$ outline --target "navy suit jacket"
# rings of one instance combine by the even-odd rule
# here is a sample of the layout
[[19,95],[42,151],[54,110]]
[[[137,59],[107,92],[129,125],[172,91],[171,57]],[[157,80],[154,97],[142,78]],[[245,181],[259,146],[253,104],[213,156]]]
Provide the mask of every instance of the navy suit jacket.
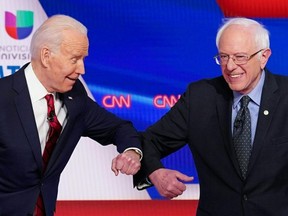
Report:
[[122,120],[104,109],[88,97],[82,83],[78,80],[71,91],[60,95],[68,111],[68,121],[62,132],[50,159],[45,173],[42,173],[42,158],[39,138],[24,72],[25,64],[19,71],[12,75],[0,79],[0,188],[0,216],[17,216],[32,215],[38,195],[41,191],[44,201],[47,216],[53,215],[55,208],[59,179],[61,174],[81,136],[86,136],[98,141],[101,145],[116,144],[118,152],[123,152],[126,148],[131,147],[141,148],[137,133],[130,122]]
[[146,176],[155,170],[163,167],[160,159],[174,152],[188,143],[193,155],[199,178],[200,194],[197,216],[288,216],[288,81],[287,77],[274,75],[266,71],[266,75],[262,95],[254,143],[246,180],[242,179],[232,142],[231,121],[233,94],[222,76],[214,79],[200,81],[190,84],[186,91],[175,105],[164,117],[149,128],[143,135],[144,139],[143,148],[144,157],[142,161],[142,169],[134,179],[136,185]]

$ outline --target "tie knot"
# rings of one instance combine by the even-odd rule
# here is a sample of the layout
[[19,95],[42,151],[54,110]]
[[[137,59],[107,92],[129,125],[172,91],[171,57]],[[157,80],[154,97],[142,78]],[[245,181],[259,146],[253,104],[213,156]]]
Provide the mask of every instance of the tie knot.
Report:
[[52,94],[47,94],[45,97],[46,100],[48,105],[52,105],[53,104],[54,106],[54,99]]
[[242,97],[241,100],[241,107],[248,107],[248,103],[250,102],[250,97],[247,95],[246,95]]

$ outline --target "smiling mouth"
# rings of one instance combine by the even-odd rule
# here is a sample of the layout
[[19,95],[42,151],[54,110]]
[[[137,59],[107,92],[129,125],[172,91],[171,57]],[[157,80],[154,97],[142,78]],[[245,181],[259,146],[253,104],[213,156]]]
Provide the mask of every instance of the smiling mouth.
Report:
[[244,74],[242,73],[240,74],[230,74],[229,77],[233,78],[237,78],[242,76]]

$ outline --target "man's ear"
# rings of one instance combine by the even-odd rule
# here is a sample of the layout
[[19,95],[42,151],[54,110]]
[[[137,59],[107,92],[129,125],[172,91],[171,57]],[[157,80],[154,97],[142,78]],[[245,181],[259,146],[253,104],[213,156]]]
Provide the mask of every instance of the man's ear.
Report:
[[45,68],[49,66],[49,60],[51,57],[51,51],[48,49],[50,48],[44,47],[41,49],[40,57],[41,55],[41,62],[42,64]]
[[270,49],[269,48],[265,49],[263,52],[262,50],[261,60],[260,58],[261,64],[261,69],[264,69],[268,61],[268,60],[272,53]]

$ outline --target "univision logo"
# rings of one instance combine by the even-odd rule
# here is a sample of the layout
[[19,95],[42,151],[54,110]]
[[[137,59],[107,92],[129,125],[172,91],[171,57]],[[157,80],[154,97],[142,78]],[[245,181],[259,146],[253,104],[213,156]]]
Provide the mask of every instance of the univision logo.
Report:
[[5,12],[5,27],[6,31],[10,37],[11,37],[18,40],[23,39],[29,36],[31,33],[33,29],[34,20],[33,16],[33,12],[31,11],[17,10],[15,16],[13,13],[6,11]]

